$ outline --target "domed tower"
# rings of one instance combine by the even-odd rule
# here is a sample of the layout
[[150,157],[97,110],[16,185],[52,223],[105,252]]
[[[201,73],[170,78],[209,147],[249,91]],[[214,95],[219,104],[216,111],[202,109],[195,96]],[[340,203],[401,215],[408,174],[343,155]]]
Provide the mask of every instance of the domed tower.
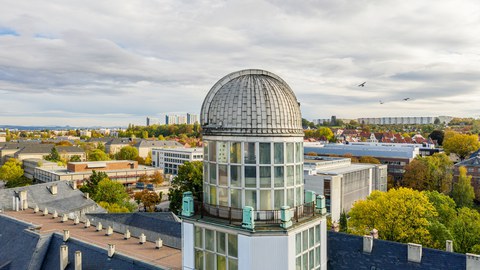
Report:
[[[204,145],[203,202],[196,202],[195,211],[187,211],[192,198],[184,198],[183,212],[184,246],[184,269],[295,269],[296,265],[313,267],[304,269],[323,269],[322,257],[326,257],[325,250],[321,249],[325,234],[325,221],[322,211],[324,201],[321,197],[317,198],[313,192],[304,192],[303,173],[303,133],[300,106],[293,92],[286,82],[276,75],[264,70],[249,69],[231,73],[219,80],[208,93],[202,105],[200,118]],[[284,246],[273,255],[270,248],[282,242]],[[287,245],[300,245],[298,250]]]

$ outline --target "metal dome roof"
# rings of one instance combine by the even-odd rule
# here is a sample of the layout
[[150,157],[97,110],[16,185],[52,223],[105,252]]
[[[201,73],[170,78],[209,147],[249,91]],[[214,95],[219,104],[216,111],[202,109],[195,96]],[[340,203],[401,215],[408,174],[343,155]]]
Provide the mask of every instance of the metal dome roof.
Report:
[[211,89],[203,102],[200,119],[204,135],[229,135],[242,136],[246,135],[261,136],[303,136],[300,107],[294,94],[286,82],[276,75],[267,71],[255,69],[249,69],[232,73],[219,80]]

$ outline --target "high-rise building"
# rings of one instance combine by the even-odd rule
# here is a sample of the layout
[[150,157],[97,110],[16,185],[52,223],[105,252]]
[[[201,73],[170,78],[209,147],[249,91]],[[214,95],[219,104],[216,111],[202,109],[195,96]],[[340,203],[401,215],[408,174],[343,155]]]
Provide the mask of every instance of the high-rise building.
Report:
[[192,195],[203,197],[203,201],[194,203],[191,193],[184,193],[182,212],[183,252],[183,269],[326,269],[326,219],[324,215],[324,198],[309,191],[304,192],[303,169],[303,130],[299,104],[291,88],[277,75],[261,70],[244,70],[232,73],[219,80],[208,93],[202,106],[200,118],[204,144],[204,175],[203,192]]
[[196,114],[187,113],[187,124],[194,124],[199,122],[198,119],[198,115]]
[[148,117],[146,117],[146,126],[150,126],[150,118]]

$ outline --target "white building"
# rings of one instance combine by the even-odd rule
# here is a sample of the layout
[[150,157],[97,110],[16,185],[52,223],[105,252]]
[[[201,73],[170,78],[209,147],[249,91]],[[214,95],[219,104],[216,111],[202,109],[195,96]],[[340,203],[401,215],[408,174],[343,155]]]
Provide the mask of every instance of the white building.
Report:
[[[389,125],[392,124],[434,124],[435,120],[438,117],[381,117],[379,118],[358,118],[358,123],[363,124]],[[445,117],[441,117],[445,121],[447,121]],[[439,119],[441,122],[440,118]]]
[[355,202],[359,200],[365,200],[368,195],[374,190],[387,191],[387,165],[352,163],[349,158],[317,157],[307,157],[311,159],[305,161],[305,188],[316,192],[325,196],[327,210],[331,215],[333,221],[339,221],[342,211],[349,212]]
[[177,175],[178,171],[178,167],[186,162],[199,161],[203,160],[203,148],[152,148],[152,166],[159,168],[163,170],[164,174],[168,174]]
[[192,194],[200,199],[203,195],[203,202],[197,202],[194,209],[191,194],[185,194],[182,215],[183,269],[292,269],[326,269],[326,217],[322,214],[324,201],[311,192],[304,192],[303,173],[303,133],[299,104],[292,90],[283,80],[274,74],[261,70],[244,70],[227,75],[215,84],[205,98],[200,115],[204,144],[204,177],[203,192]]

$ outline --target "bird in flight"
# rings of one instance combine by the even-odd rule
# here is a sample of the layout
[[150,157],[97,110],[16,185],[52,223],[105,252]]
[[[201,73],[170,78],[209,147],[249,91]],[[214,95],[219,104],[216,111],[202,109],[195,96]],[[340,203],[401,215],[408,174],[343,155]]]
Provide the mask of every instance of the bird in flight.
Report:
[[406,98],[402,99],[405,101],[407,101],[411,99],[408,97]]
[[360,84],[359,83],[358,87],[364,87],[366,83],[367,82],[364,82]]
[[384,101],[380,100],[380,102],[379,100],[380,104],[384,104]]

